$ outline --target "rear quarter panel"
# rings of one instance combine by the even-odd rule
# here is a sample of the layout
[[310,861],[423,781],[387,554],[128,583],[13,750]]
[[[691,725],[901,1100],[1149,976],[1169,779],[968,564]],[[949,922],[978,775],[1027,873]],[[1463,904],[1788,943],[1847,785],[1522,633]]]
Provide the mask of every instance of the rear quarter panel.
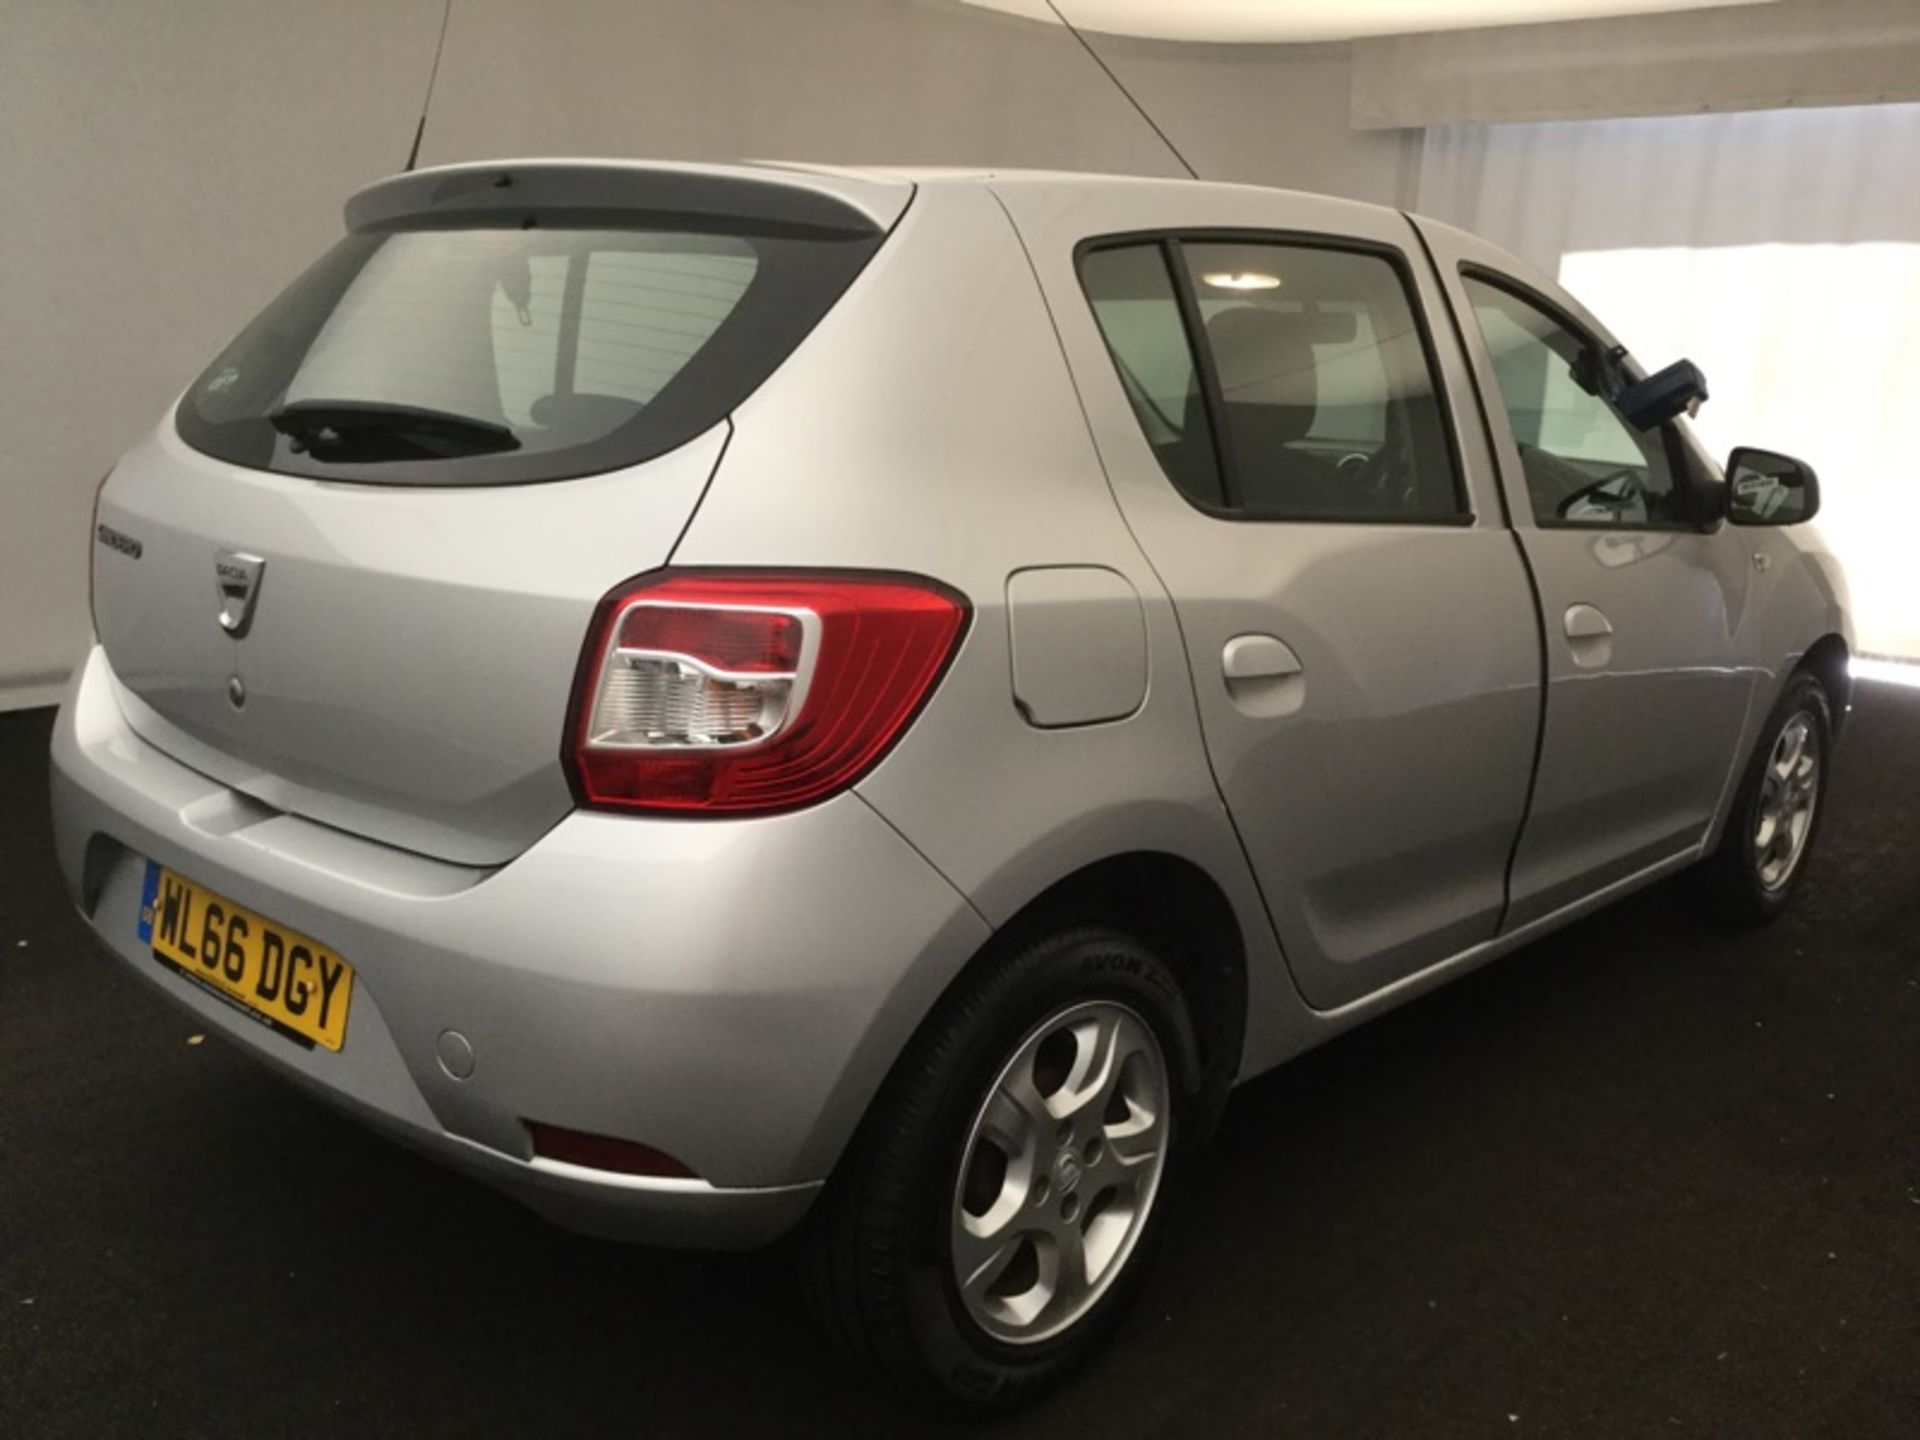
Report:
[[[981,185],[924,185],[888,245],[779,375],[734,415],[735,434],[710,492],[673,559],[676,565],[871,567],[929,575],[964,592],[975,611],[965,643],[927,710],[858,792],[955,884],[991,925],[1001,926],[1055,882],[1101,859],[1136,851],[1167,852],[1200,866],[1223,887],[1246,939],[1249,998],[1248,1070],[1270,1063],[1300,1006],[1207,766],[1184,650],[1166,594],[1123,523],[1107,485],[1030,264],[1000,203]],[[1090,649],[1108,644],[1107,625],[1146,635],[1145,702],[1122,720],[1043,729],[1029,723],[1015,704],[1006,592],[1015,572],[1047,566],[1100,566],[1122,577],[1141,601],[1085,615]],[[901,982],[931,1002],[955,976],[914,966]],[[1137,662],[1137,637],[1111,651]]]

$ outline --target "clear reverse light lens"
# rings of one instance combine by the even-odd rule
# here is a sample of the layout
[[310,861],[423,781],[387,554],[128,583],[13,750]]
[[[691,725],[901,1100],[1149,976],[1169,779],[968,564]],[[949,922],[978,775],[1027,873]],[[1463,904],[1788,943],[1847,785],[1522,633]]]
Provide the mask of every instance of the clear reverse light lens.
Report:
[[735,745],[755,742],[778,728],[792,684],[791,677],[742,682],[725,679],[690,661],[622,650],[611,657],[593,719],[590,741],[597,745]]
[[642,602],[625,611],[602,671],[586,738],[595,747],[692,748],[754,745],[776,732],[785,720],[810,651],[808,635],[819,628],[817,618],[806,612],[767,609],[688,606]]

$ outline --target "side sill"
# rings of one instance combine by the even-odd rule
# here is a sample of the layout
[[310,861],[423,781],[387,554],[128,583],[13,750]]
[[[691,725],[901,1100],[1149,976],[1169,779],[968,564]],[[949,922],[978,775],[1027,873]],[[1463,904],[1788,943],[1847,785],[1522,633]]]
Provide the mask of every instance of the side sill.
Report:
[[1521,948],[1699,860],[1705,851],[1698,843],[1612,883],[1602,889],[1508,933],[1491,938],[1345,1005],[1311,1012],[1315,1021],[1345,1027],[1391,1008],[1467,972]]

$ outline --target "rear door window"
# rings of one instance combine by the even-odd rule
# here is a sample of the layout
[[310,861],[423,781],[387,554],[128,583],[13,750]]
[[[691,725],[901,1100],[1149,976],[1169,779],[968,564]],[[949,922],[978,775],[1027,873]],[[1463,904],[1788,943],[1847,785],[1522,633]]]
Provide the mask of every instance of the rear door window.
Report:
[[1137,416],[1170,479],[1191,499],[1237,518],[1420,523],[1466,520],[1451,438],[1428,344],[1402,265],[1384,253],[1309,244],[1196,238],[1129,243],[1084,251],[1080,265],[1083,286]]
[[350,235],[251,324],[193,386],[179,408],[177,425],[186,442],[222,460],[283,473],[400,484],[486,484],[551,480],[633,465],[676,447],[715,424],[771,373],[833,303],[878,244],[879,236],[704,232],[637,225],[586,229],[532,227],[404,229]]

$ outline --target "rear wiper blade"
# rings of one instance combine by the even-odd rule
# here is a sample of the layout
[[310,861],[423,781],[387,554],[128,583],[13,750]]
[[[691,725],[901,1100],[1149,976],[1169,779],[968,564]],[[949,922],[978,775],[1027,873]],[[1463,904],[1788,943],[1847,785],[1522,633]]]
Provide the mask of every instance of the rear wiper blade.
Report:
[[310,399],[288,403],[266,417],[271,425],[294,441],[294,450],[324,461],[366,461],[445,458],[517,450],[521,442],[509,427],[491,421],[425,407],[373,401]]

